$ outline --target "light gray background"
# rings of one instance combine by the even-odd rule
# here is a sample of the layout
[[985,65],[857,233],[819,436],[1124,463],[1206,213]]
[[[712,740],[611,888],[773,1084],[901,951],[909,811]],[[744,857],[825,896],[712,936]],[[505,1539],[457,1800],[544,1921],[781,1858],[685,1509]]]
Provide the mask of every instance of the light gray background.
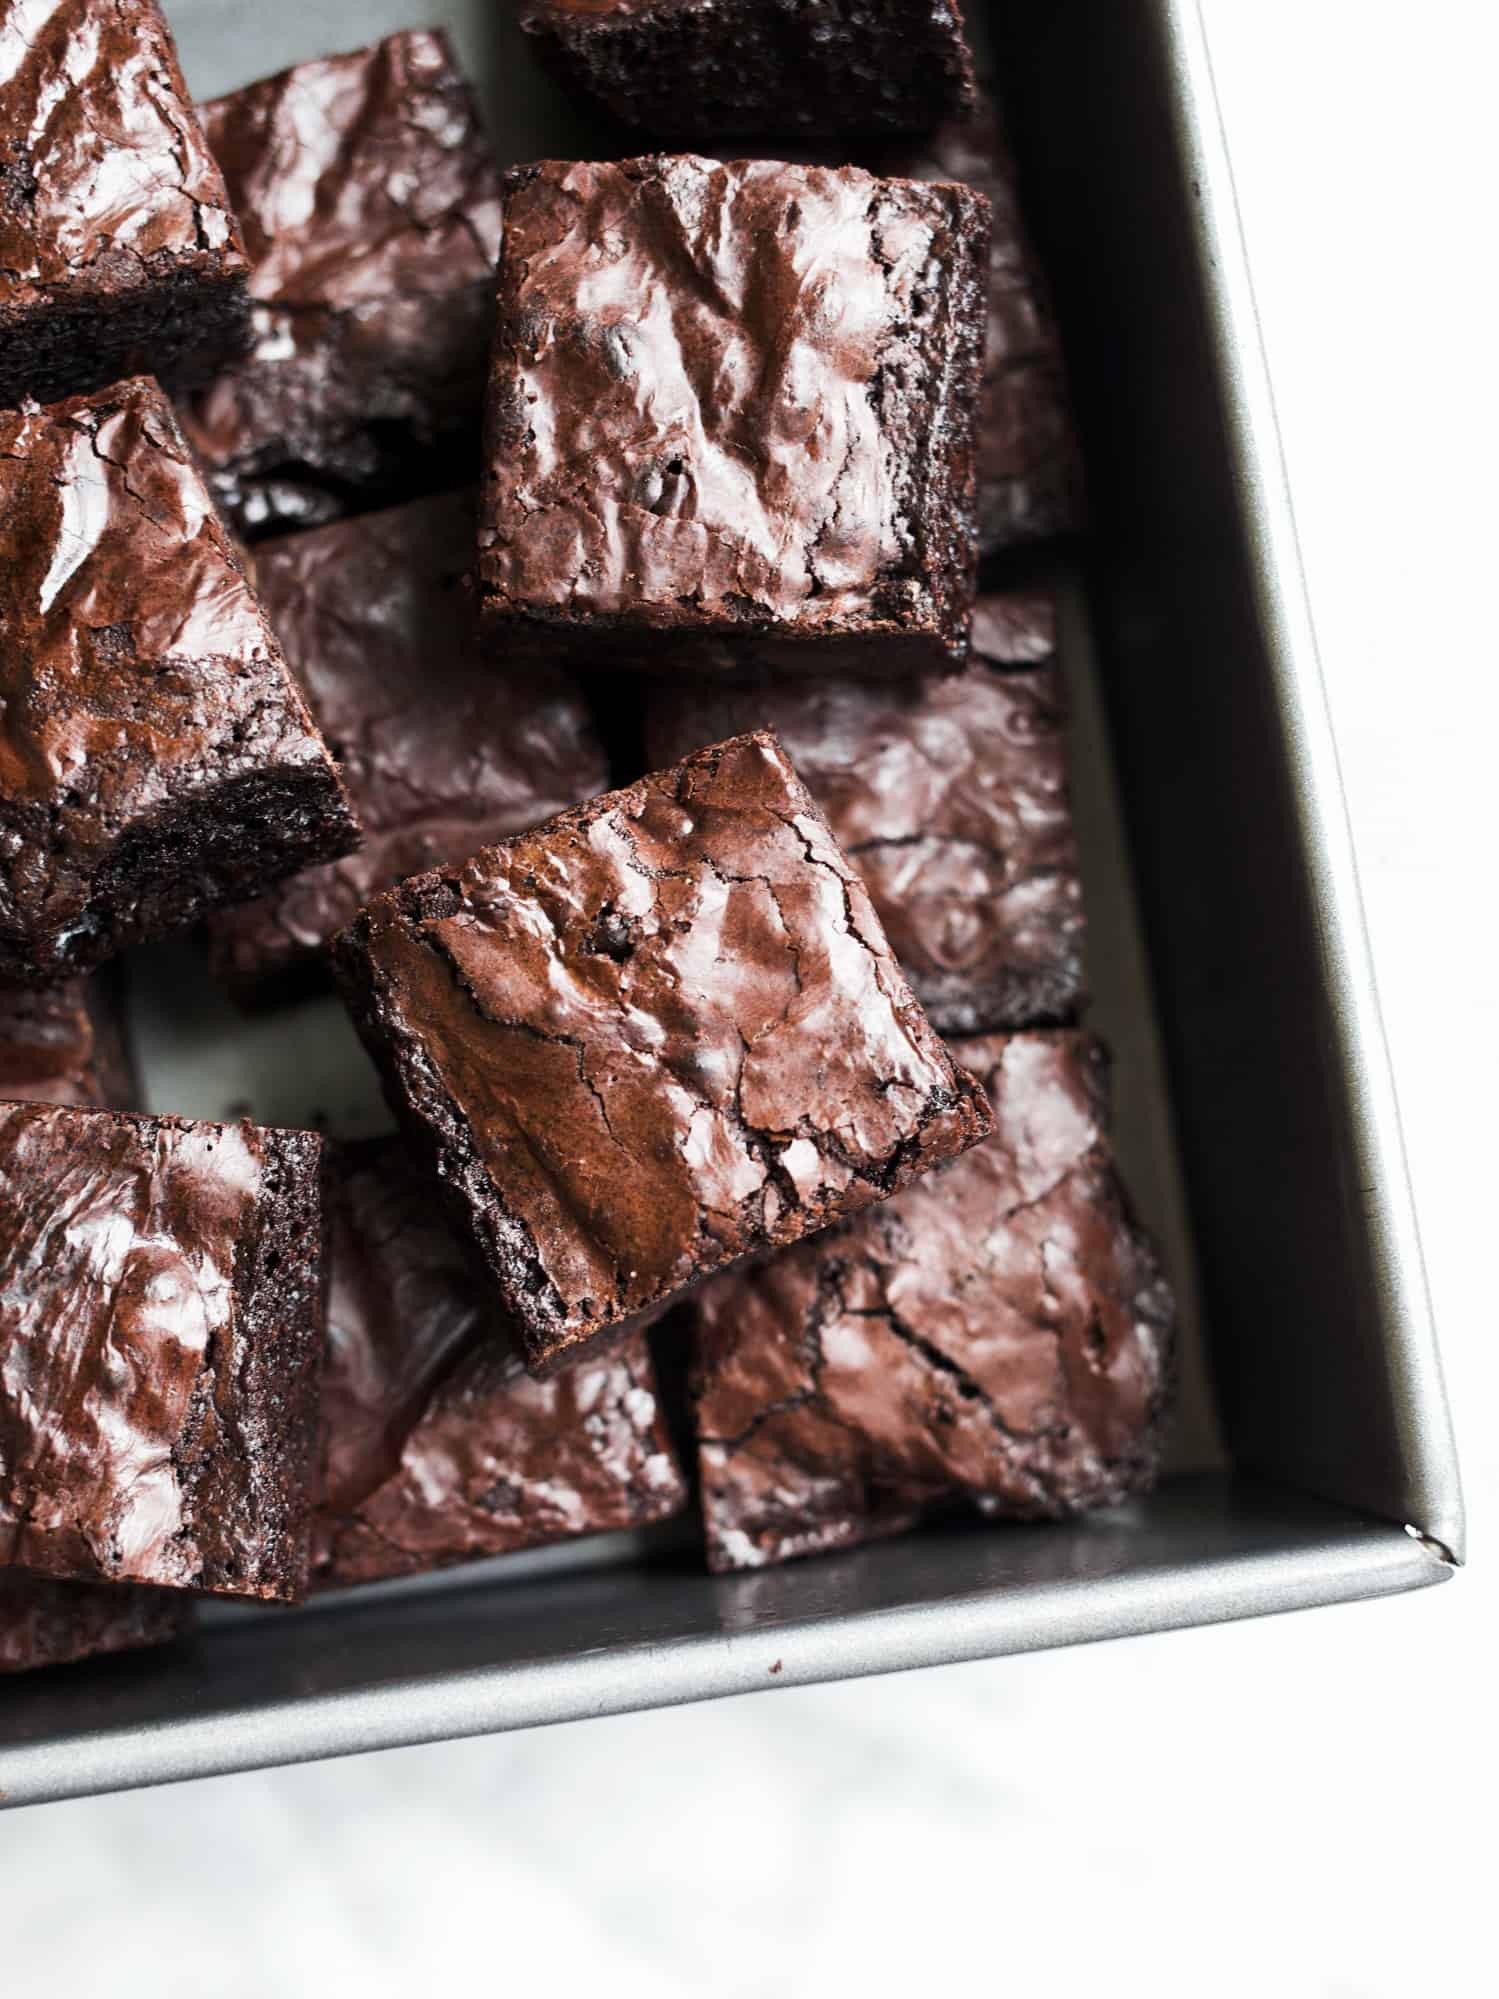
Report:
[[1467,1995],[1493,1991],[1494,1588],[1489,1571],[1499,1477],[1493,1136],[1499,1111],[1494,890],[1499,719],[1492,603],[1495,465],[1491,90],[1499,39],[1487,1],[1203,0],[1240,189],[1343,762],[1469,1492],[1475,1567],[1442,1591],[1278,1620],[868,1682],[44,1809],[0,1821],[0,1991],[206,1999],[356,1992],[364,1999],[444,1989],[723,1995],[1029,1989],[1165,1994]]

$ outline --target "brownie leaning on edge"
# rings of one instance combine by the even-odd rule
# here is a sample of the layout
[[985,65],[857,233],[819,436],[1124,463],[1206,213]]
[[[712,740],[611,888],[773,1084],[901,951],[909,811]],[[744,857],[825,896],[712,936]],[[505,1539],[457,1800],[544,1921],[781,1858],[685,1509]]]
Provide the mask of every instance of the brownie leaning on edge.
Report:
[[953,671],[965,662],[976,573],[975,458],[989,228],[987,200],[963,187],[879,179],[856,170],[659,156],[611,163],[544,162],[508,172],[480,515],[478,579],[485,628],[506,659],[525,650],[584,666],[695,673],[761,666],[808,673]]
[[146,370],[195,379],[241,347],[248,335],[247,259],[223,181],[190,104],[170,33],[155,0],[10,0],[0,10],[0,405],[30,396],[46,402]]
[[146,1584],[295,1602],[305,1589],[323,1326],[321,1140],[314,1134],[25,1103],[0,1104],[0,1348],[7,1356],[0,1392],[0,1559],[60,1580]]
[[221,506],[246,538],[313,524],[470,482],[478,476],[477,434],[493,315],[493,267],[500,234],[499,178],[471,92],[441,31],[406,31],[357,51],[303,63],[199,107],[207,137],[222,168],[252,256],[253,339],[249,353],[183,406],[183,424]]
[[391,1102],[443,1185],[455,1222],[474,1242],[523,1338],[533,1372],[572,1358],[605,1330],[662,1305],[687,1284],[747,1253],[788,1243],[884,1196],[984,1136],[991,1124],[982,1090],[952,1060],[903,979],[863,887],[774,737],[761,732],[716,745],[475,856],[461,868],[417,877],[374,901],[334,943],[335,969],[354,1020],[381,1070]]
[[337,1147],[332,1180],[328,1352],[322,1400],[323,1473],[312,1538],[315,1587],[360,1583],[502,1554],[582,1534],[643,1526],[681,1511],[687,1494],[659,1406],[650,1354],[642,1336],[537,1383],[525,1373],[518,1337],[436,1206],[434,1191],[397,1138]]
[[260,893],[279,877],[349,850],[358,833],[333,763],[289,678],[278,646],[158,385],[145,378],[120,382],[91,396],[0,414],[0,981],[44,985],[99,964],[125,946],[194,921],[215,907]]
[[710,1566],[718,1570],[750,1568],[886,1536],[914,1525],[927,1508],[965,1502],[994,1517],[1050,1518],[1117,1501],[1154,1483],[1174,1378],[1174,1305],[1150,1243],[1133,1219],[1105,1134],[1106,1057],[1091,1036],[1065,1032],[956,1041],[954,1051],[984,1079],[996,1121],[992,1138],[893,1200],[742,1275],[720,1277],[696,1294],[695,1412]]
[[209,919],[211,969],[242,1004],[269,1004],[327,981],[326,943],[371,896],[403,879],[535,824],[608,783],[607,763],[581,688],[563,668],[537,665],[508,672],[479,651],[468,584],[474,533],[472,497],[454,493],[261,543],[251,557],[256,586],[293,674],[336,757],[365,838],[354,854],[286,880],[267,896]]

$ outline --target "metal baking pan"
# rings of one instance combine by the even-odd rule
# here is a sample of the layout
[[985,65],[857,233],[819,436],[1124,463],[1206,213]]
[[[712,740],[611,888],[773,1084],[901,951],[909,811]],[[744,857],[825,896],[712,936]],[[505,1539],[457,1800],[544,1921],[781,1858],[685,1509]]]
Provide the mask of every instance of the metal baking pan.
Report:
[[[1068,584],[1065,645],[1077,709],[1077,797],[1091,909],[1095,1019],[1118,1051],[1119,1147],[1188,1308],[1183,1420],[1172,1474],[1155,1497],[1068,1527],[945,1527],[898,1542],[750,1576],[709,1579],[685,1536],[617,1537],[328,1599],[297,1613],[211,1608],[187,1645],[17,1680],[0,1692],[0,1793],[11,1805],[249,1767],[1235,1618],[1417,1588],[1448,1576],[1464,1550],[1460,1490],[1339,782],[1203,33],[1194,0],[1008,0],[993,37],[1036,225],[1055,279],[1091,464],[1096,529],[1082,578]],[[210,1116],[247,1102],[261,1118],[367,1130],[383,1119],[365,1062],[331,1002],[241,1028],[174,950],[132,964],[135,1023],[153,1105]],[[203,95],[410,23],[413,0],[333,0],[246,10],[235,0],[167,0],[191,85]],[[483,88],[502,157],[589,151],[587,127],[538,78],[497,0],[428,7]]]

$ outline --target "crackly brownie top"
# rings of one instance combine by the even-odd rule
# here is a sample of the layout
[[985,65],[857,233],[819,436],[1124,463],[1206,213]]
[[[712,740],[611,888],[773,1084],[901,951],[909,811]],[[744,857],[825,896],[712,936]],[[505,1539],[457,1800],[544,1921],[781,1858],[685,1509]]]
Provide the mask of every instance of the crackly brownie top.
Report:
[[257,1430],[265,1414],[245,1407],[236,1376],[243,1337],[237,1258],[274,1175],[267,1160],[300,1147],[314,1176],[320,1142],[315,1136],[25,1104],[0,1104],[0,1261],[6,1280],[0,1299],[0,1558],[58,1572],[190,1587],[206,1565],[223,1566],[216,1543],[236,1530],[217,1485],[213,1459],[227,1453],[239,1481],[253,1483],[267,1441]]
[[562,1325],[631,1313],[764,1239],[786,1239],[873,1198],[982,1133],[983,1109],[917,1006],[888,949],[865,892],[773,736],[759,733],[719,745],[478,855],[452,877],[424,876],[374,903],[344,943],[368,955],[373,993],[367,1006],[411,1096],[424,1102],[433,1073],[462,1118],[476,1161],[471,1179],[498,1188],[512,1258],[519,1240],[529,1303]]
[[[1055,605],[1047,593],[986,595],[976,603],[970,668],[964,674],[908,681],[829,675],[810,680],[661,682],[649,694],[647,741],[651,759],[662,764],[756,723],[774,729],[871,893],[889,941],[938,1025],[979,1026],[1024,1024],[1024,1019],[1065,1017],[1079,996],[1082,909],[1066,779],[1063,694],[1054,670]],[[981,1018],[997,1005],[1002,1017]],[[1003,1017],[1018,1005],[1023,1018]]]
[[409,31],[392,35],[362,50],[301,64],[200,106],[204,130],[225,175],[252,261],[251,296],[260,301],[349,312],[389,298],[445,292],[489,281],[500,232],[499,181],[468,89],[440,31]]
[[47,406],[0,412],[0,792],[6,818],[49,825],[45,848],[35,840],[0,858],[0,924],[60,929],[87,905],[90,876],[123,830],[154,810],[232,776],[278,766],[329,767],[326,753],[286,675],[280,653],[161,391],[153,381],[141,377]]
[[323,1389],[324,1478],[320,1512],[314,1527],[314,1568],[327,1581],[352,1581],[496,1553],[574,1533],[633,1525],[677,1509],[683,1486],[657,1404],[649,1355],[639,1336],[542,1384],[524,1374],[518,1335],[437,1210],[433,1189],[399,1140],[383,1139],[339,1148],[332,1205],[328,1353]]
[[957,1162],[841,1228],[789,1250],[751,1275],[719,1277],[700,1292],[697,1405],[710,1550],[719,1566],[743,1567],[855,1539],[893,1503],[909,1507],[963,1492],[996,1511],[1045,1516],[1120,1497],[1152,1473],[1171,1373],[1172,1302],[1149,1245],[1134,1224],[1118,1184],[1104,1127],[1105,1057],[1091,1037],[1068,1032],[959,1040],[954,1051],[984,1082],[994,1111],[994,1135]]
[[191,109],[169,32],[154,0],[14,0],[0,12],[0,312],[32,302],[57,286],[82,282],[100,288],[135,285],[159,260],[243,264],[243,251],[220,173]]
[[602,789],[608,769],[580,687],[566,672],[539,666],[510,673],[480,656],[466,574],[472,559],[473,503],[463,495],[448,495],[259,544],[252,564],[262,604],[343,776],[366,837],[354,855],[290,878],[267,897],[213,919],[213,932],[230,961],[253,973],[256,963],[318,948],[378,890],[529,826]]
[[944,450],[944,358],[952,284],[959,283],[978,201],[965,190],[880,180],[857,170],[663,156],[606,164],[545,162],[509,173],[486,452],[487,502],[480,535],[480,578],[491,607],[628,617],[663,626],[794,621],[803,628],[896,624],[930,616],[921,519],[926,468]]

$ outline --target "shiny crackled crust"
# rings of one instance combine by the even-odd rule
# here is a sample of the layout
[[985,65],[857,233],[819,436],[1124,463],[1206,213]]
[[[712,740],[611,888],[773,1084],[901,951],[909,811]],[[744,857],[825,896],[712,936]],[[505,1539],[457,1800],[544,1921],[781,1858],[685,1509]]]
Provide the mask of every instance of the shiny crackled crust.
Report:
[[653,683],[647,701],[647,755],[659,765],[757,723],[775,730],[842,848],[860,872],[900,965],[937,1028],[947,1034],[1064,1023],[1075,1017],[1082,1000],[1083,903],[1067,788],[1064,690],[1054,662],[1055,605],[1047,594],[1012,592],[981,597],[975,609],[972,663],[962,675],[899,681],[830,675],[813,681],[739,678],[692,685],[679,678]]
[[333,764],[286,672],[279,649],[158,386],[137,378],[86,396],[0,414],[0,931],[0,980],[43,984],[91,967],[127,944],[193,920],[221,901],[242,899],[306,864],[346,851],[358,835]]
[[306,526],[472,480],[477,475],[477,429],[493,315],[493,267],[500,234],[499,178],[469,89],[440,31],[395,33],[365,49],[300,65],[200,107],[204,126],[243,224],[252,261],[253,343],[249,354],[183,406],[184,428],[206,467],[219,503],[247,536]]
[[247,262],[223,181],[192,111],[169,31],[154,0],[29,0],[0,14],[0,402],[53,397],[148,366],[160,370],[184,360],[201,368],[232,348],[245,332]]
[[313,1530],[313,1574],[318,1587],[355,1583],[501,1554],[579,1534],[640,1526],[680,1510],[686,1492],[660,1410],[648,1347],[637,1335],[598,1360],[587,1360],[542,1384],[525,1375],[516,1335],[435,1206],[431,1187],[396,1139],[342,1148],[333,1180],[327,1367],[322,1398],[324,1454],[322,1495]]
[[960,1160],[880,1207],[743,1275],[720,1277],[698,1292],[695,1404],[710,1565],[719,1570],[750,1568],[899,1531],[932,1505],[964,1500],[997,1517],[1059,1517],[1145,1489],[1155,1478],[1174,1373],[1174,1305],[1150,1244],[1133,1220],[1104,1132],[1105,1057],[1090,1036],[1059,1032],[956,1041],[955,1053],[983,1079],[994,1110],[995,1134]]
[[0,1305],[0,1348],[7,1356],[0,1396],[0,1558],[59,1579],[138,1583],[294,1601],[304,1589],[322,1335],[320,1141],[315,1135],[24,1104],[0,1104],[0,1257],[7,1279]]
[[859,133],[925,130],[973,99],[973,72],[960,9],[948,0],[703,0],[526,0],[520,23],[568,83],[593,93],[619,118],[656,138],[694,139],[712,144],[725,134]]
[[339,764],[365,838],[354,854],[281,883],[270,895],[217,916],[209,925],[212,970],[243,1002],[258,1003],[287,997],[326,978],[325,944],[369,898],[411,874],[465,858],[477,848],[536,824],[607,784],[607,763],[580,686],[564,669],[540,666],[509,671],[480,655],[466,580],[473,549],[473,503],[463,495],[446,495],[258,545],[253,558],[257,589],[292,671]]
[[87,1657],[153,1647],[170,1641],[186,1630],[192,1606],[180,1593],[127,1586],[98,1586],[60,1581],[13,1570],[0,1571],[0,1675],[77,1662]]
[[877,179],[857,171],[679,156],[601,164],[546,162],[510,172],[488,410],[478,572],[483,612],[496,641],[602,664],[657,670],[765,665],[819,672],[850,658],[863,672],[949,670],[965,658],[975,570],[974,425],[983,330],[987,204],[967,189]]
[[390,1098],[444,1184],[455,1217],[474,1239],[526,1341],[528,1364],[544,1369],[624,1318],[659,1305],[693,1279],[757,1248],[789,1242],[883,1196],[982,1136],[989,1124],[981,1092],[947,1054],[900,975],[863,888],[773,737],[756,733],[712,748],[478,855],[461,870],[419,877],[375,901],[335,943],[336,966],[354,1018],[383,1073]]

